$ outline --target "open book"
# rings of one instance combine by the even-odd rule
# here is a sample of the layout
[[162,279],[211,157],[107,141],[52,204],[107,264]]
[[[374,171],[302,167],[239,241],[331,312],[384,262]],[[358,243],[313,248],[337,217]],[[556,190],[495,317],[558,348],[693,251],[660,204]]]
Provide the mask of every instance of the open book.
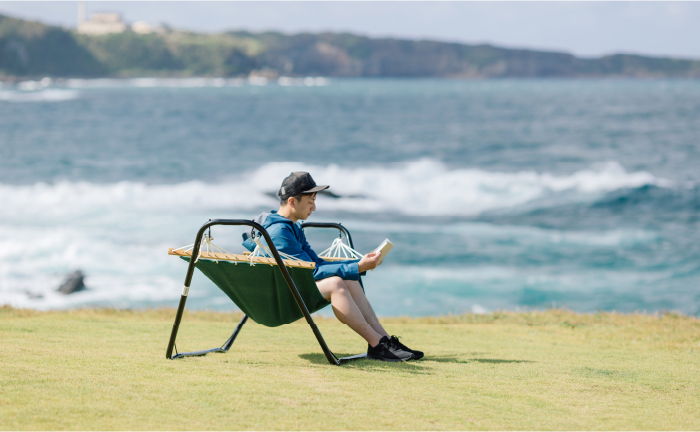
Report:
[[377,265],[381,264],[383,260],[390,251],[394,246],[388,239],[385,239],[379,246],[372,251],[373,252],[380,252],[380,255],[378,260]]

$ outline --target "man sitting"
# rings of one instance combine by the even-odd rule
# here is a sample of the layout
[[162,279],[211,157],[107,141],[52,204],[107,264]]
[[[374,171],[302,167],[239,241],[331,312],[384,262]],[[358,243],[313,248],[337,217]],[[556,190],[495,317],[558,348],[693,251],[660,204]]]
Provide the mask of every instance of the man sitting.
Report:
[[294,172],[285,178],[278,193],[281,202],[279,210],[260,215],[257,220],[268,232],[275,246],[279,251],[302,260],[316,263],[314,278],[320,292],[331,304],[336,317],[365,339],[368,343],[367,358],[386,361],[404,361],[423,358],[423,352],[412,350],[399,342],[398,337],[389,335],[380,323],[359,282],[360,273],[376,268],[380,253],[369,253],[358,261],[354,260],[326,262],[312,250],[298,221],[307,219],[316,208],[315,201],[317,192],[326,189],[330,186],[317,186],[308,172]]

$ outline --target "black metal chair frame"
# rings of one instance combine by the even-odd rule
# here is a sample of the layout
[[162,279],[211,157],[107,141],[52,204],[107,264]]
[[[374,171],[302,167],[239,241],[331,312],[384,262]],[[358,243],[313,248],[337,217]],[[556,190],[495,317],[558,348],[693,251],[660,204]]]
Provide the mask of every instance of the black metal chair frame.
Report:
[[[336,357],[329,348],[309,312],[297,288],[267,231],[259,224],[250,220],[236,219],[216,219],[205,223],[198,231],[192,252],[192,257],[198,256],[204,232],[211,227],[216,225],[235,226],[245,225],[253,227],[263,236],[290,290],[306,321],[311,328],[329,363],[333,365],[340,365],[349,361],[365,358],[366,353],[340,358]],[[248,318],[246,314],[243,317],[231,335],[221,347],[198,351],[178,353],[176,348],[175,343],[185,306],[194,272],[196,259],[192,258],[189,263],[183,290],[166,352],[166,359],[174,359],[192,356],[201,356],[210,353],[225,353],[230,349]],[[345,227],[337,223],[310,222],[302,224],[302,228],[335,228],[345,234],[351,247],[354,247],[350,233]]]

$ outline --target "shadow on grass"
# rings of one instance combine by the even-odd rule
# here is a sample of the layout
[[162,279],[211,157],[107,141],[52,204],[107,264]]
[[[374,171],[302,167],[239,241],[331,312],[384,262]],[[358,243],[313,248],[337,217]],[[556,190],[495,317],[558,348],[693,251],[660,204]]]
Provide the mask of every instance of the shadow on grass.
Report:
[[476,359],[472,359],[468,360],[471,362],[488,363],[494,364],[507,363],[534,363],[534,361],[528,360],[518,360],[496,359],[480,359],[474,358]]
[[[493,359],[494,358],[478,358],[464,359],[454,355],[445,355],[433,356],[427,355],[424,359],[407,362],[387,362],[365,359],[352,361],[344,364],[340,367],[366,370],[391,371],[400,370],[404,372],[415,374],[424,374],[429,373],[430,367],[426,364],[429,362],[467,364],[475,363],[496,364],[531,363],[535,361],[527,360]],[[323,365],[329,365],[325,355],[321,353],[300,354],[299,357],[314,364]],[[336,353],[336,357],[342,357],[354,355],[345,353]]]
[[[425,366],[420,365],[420,361],[400,362],[388,362],[365,359],[361,359],[348,362],[340,366],[341,368],[361,369],[367,371],[392,372],[399,371],[412,374],[425,374],[429,372]],[[310,353],[306,354],[300,354],[299,357],[314,364],[325,365],[330,365],[324,354],[316,353]],[[350,353],[335,353],[336,357],[343,357],[355,355]]]
[[637,378],[637,374],[632,371],[628,370],[597,369],[597,368],[585,367],[578,370],[578,373],[583,375],[587,377],[594,378],[598,377],[612,379],[620,379],[633,380]]
[[517,360],[499,359],[483,358],[461,359],[459,357],[452,355],[445,355],[441,356],[426,356],[425,359],[427,361],[433,361],[441,363],[458,363],[462,364],[477,363],[499,364],[516,363],[533,363],[533,361],[527,360]]

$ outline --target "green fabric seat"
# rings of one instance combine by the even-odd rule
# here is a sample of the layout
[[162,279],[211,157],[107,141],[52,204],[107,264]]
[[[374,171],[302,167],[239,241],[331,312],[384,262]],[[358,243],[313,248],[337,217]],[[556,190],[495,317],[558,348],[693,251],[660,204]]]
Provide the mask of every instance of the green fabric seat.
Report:
[[[265,264],[257,264],[252,266],[247,263],[234,263],[226,261],[215,261],[200,259],[195,265],[202,273],[216,285],[248,316],[256,322],[265,326],[274,327],[291,323],[303,317],[301,310],[295,300],[278,266]],[[319,291],[313,278],[313,270],[308,268],[288,267],[289,272],[302,298],[310,313],[315,312],[330,304]],[[185,260],[189,262],[189,258],[181,257]]]

